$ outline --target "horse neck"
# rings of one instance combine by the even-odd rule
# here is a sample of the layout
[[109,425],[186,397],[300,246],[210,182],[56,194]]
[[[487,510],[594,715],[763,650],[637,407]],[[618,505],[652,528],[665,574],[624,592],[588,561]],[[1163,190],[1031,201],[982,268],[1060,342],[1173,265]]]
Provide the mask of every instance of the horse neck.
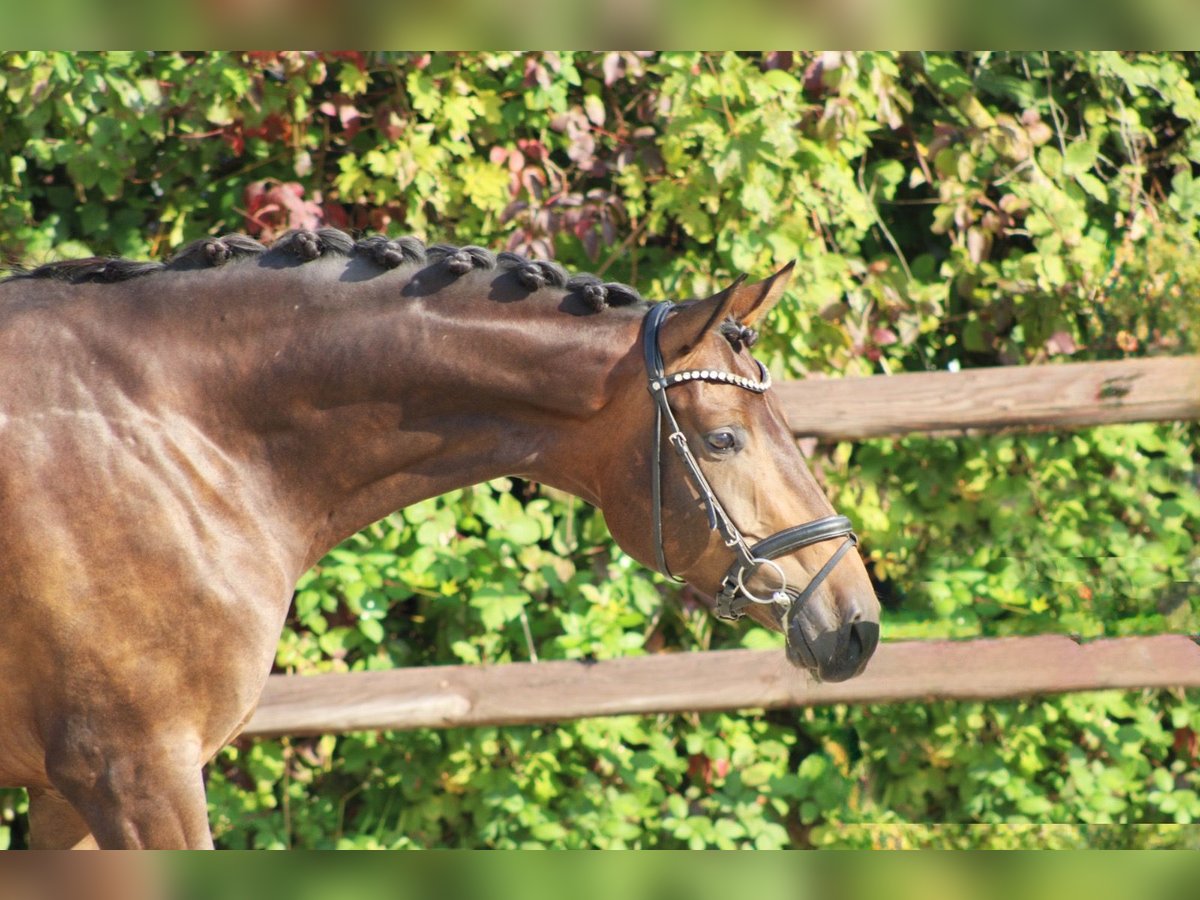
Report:
[[280,281],[273,289],[262,272],[246,273],[263,281],[241,297],[257,298],[244,310],[230,357],[219,359],[220,371],[241,373],[227,382],[228,403],[236,409],[294,514],[307,523],[307,565],[343,538],[395,510],[446,491],[505,475],[518,475],[559,487],[597,504],[599,475],[606,463],[596,448],[612,445],[612,403],[636,378],[641,366],[637,342],[641,311],[620,308],[585,316],[563,312],[563,293],[546,290],[497,302],[491,273],[473,273],[441,286],[414,289],[399,272],[351,283],[338,282],[332,267],[311,267],[271,275]]

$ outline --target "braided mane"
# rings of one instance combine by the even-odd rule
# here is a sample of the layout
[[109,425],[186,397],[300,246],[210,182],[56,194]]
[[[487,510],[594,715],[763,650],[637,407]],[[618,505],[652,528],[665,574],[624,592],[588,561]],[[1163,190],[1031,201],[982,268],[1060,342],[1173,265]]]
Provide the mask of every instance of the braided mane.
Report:
[[202,238],[185,246],[163,263],[99,257],[53,262],[30,269],[15,269],[9,279],[59,280],[73,284],[122,282],[164,271],[190,271],[220,267],[232,261],[269,256],[299,264],[327,257],[362,258],[374,264],[381,272],[404,266],[441,266],[454,277],[476,270],[510,272],[530,292],[549,287],[576,294],[594,311],[641,302],[643,298],[631,285],[604,281],[592,274],[569,274],[560,264],[546,260],[532,260],[511,252],[494,253],[479,246],[426,245],[415,237],[388,238],[377,234],[357,240],[339,229],[327,227],[315,230],[299,229],[287,232],[269,247],[247,236],[239,234]]

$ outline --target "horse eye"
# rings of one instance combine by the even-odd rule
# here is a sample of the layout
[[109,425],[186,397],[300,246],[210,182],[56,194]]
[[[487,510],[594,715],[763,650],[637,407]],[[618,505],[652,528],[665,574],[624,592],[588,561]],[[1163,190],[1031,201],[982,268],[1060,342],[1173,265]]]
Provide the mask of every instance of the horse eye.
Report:
[[708,434],[705,439],[709,448],[715,451],[722,452],[731,450],[736,447],[736,438],[733,432],[728,430],[720,430]]

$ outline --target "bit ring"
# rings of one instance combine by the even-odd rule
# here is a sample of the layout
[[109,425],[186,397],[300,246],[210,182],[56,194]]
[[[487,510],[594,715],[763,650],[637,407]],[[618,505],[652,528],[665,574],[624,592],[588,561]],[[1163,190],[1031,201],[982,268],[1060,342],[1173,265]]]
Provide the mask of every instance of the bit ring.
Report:
[[768,565],[778,573],[780,581],[780,585],[774,592],[771,598],[767,599],[760,598],[751,592],[744,583],[743,578],[746,571],[746,566],[739,569],[736,583],[743,596],[756,604],[769,605],[784,601],[779,595],[785,595],[787,584],[786,576],[781,567],[773,560],[762,558],[753,558],[750,564],[754,566],[753,571],[763,565]]

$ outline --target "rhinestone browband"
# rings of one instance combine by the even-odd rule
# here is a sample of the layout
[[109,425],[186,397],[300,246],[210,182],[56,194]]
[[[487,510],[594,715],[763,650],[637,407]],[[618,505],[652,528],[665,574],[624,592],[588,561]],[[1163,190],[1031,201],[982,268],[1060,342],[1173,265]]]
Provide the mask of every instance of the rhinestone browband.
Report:
[[675,373],[650,381],[650,391],[660,391],[667,387],[687,381],[698,380],[735,385],[752,392],[763,393],[771,387],[771,375],[759,360],[754,360],[760,369],[761,381],[717,370],[692,370]]

